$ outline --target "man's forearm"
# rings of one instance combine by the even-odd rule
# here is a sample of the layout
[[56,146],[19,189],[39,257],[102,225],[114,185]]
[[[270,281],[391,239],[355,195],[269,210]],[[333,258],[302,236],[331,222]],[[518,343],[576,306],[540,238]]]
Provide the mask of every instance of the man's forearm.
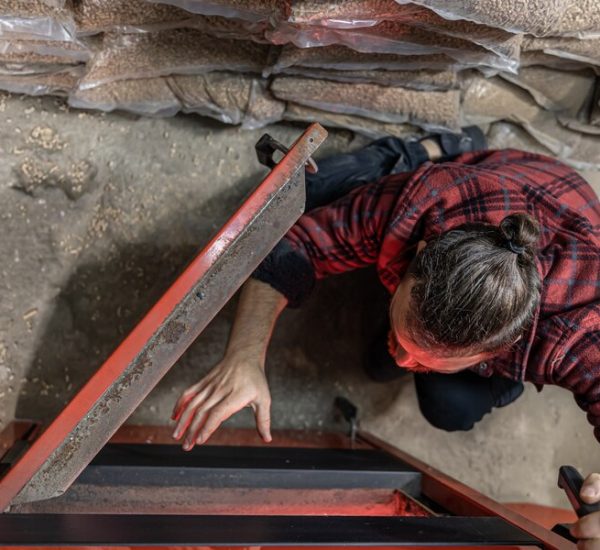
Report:
[[267,284],[255,279],[249,279],[242,289],[234,322],[227,347],[226,356],[231,357],[247,356],[257,359],[263,366],[267,349],[276,320],[287,304],[287,299],[280,293]]

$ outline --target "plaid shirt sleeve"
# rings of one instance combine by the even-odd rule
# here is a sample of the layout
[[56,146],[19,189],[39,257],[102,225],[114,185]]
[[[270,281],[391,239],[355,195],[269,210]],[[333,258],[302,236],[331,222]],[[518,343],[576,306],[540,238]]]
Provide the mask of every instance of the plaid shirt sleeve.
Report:
[[325,207],[315,209],[301,218],[255,272],[254,277],[267,283],[286,296],[291,307],[299,306],[309,295],[317,279],[368,266],[378,261],[382,242],[406,182],[414,174],[399,174],[382,179],[375,183],[362,186],[349,194]]

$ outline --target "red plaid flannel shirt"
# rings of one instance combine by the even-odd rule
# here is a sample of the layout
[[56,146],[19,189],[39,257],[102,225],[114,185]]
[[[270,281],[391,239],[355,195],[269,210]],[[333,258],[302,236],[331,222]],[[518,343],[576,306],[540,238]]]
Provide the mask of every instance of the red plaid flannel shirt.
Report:
[[[541,303],[528,334],[509,352],[499,355],[489,362],[485,375],[498,374],[512,379],[529,381],[537,385],[554,384],[570,390],[593,426],[596,439],[600,439],[600,204],[592,189],[576,172],[553,158],[512,150],[503,150],[467,154],[444,164],[425,164],[413,173],[394,175],[360,188],[334,203],[303,216],[287,235],[283,244],[309,264],[316,279],[375,264],[381,280],[390,293],[394,292],[412,257],[417,243],[467,222],[484,222],[497,224],[509,213],[527,212],[540,222],[542,230],[537,257],[543,284]],[[286,294],[286,282],[272,285]],[[262,279],[273,283],[272,275]]]

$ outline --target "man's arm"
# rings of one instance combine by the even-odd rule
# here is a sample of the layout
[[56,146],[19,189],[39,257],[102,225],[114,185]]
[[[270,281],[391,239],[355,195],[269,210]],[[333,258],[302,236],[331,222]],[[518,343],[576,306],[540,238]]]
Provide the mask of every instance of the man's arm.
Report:
[[183,449],[190,450],[194,445],[204,443],[224,421],[247,405],[253,408],[259,433],[265,442],[271,442],[270,425],[270,410],[271,398],[264,370],[266,352],[276,320],[287,304],[287,299],[280,293],[261,281],[250,279],[242,289],[234,323],[223,360],[199,382],[186,390],[175,405],[172,418],[177,422],[173,437],[178,440],[184,438]]
[[212,371],[199,382],[185,391],[175,406],[172,418],[178,422],[174,434],[175,439],[184,439],[183,447],[187,450],[207,440],[220,424],[245,406],[251,406],[255,412],[258,431],[265,441],[270,441],[270,395],[264,371],[266,352],[275,321],[286,305],[297,306],[305,300],[317,279],[373,264],[377,260],[383,235],[407,175],[395,176],[386,183],[366,185],[328,206],[317,209],[302,217],[262,263],[243,290],[225,357]]

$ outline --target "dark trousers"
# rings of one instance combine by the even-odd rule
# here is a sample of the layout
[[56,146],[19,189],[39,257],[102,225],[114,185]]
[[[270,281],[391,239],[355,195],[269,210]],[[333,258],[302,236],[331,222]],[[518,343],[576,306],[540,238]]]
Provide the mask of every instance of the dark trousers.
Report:
[[[469,370],[453,374],[429,373],[424,374],[418,373],[414,376],[420,409],[425,418],[434,426],[447,431],[468,430],[486,414],[498,407],[502,407],[516,400],[523,392],[523,384],[498,376],[482,377]],[[363,184],[373,182],[382,177],[394,173],[416,169],[425,160],[416,149],[414,143],[404,141],[397,138],[390,137],[379,140],[356,152],[333,156],[319,161],[319,172],[315,175],[307,174],[307,211],[326,205],[343,196]],[[375,371],[377,376],[370,376],[383,382],[402,376],[406,372],[396,366],[393,359],[387,351],[386,341],[387,329],[375,340],[366,363],[370,375]]]

